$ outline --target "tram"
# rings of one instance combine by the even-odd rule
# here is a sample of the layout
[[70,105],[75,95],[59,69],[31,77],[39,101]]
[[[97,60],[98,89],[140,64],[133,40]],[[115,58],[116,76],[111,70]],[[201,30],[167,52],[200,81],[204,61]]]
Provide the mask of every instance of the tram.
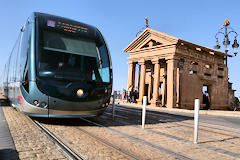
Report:
[[1,77],[1,93],[8,98],[13,107],[27,115],[33,117],[50,117],[61,118],[88,117],[101,115],[109,104],[112,88],[112,67],[110,54],[104,38],[98,29],[92,26],[66,18],[42,13],[34,12],[28,19],[21,31],[19,36],[12,50]]

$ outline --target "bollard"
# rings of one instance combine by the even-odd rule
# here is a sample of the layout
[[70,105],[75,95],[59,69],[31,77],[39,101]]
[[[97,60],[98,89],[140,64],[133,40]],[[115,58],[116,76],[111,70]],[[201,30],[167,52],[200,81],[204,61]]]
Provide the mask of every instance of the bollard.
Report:
[[115,117],[115,102],[116,92],[114,90],[113,94],[112,107],[112,118],[114,121]]
[[198,130],[199,116],[200,102],[200,100],[199,99],[195,99],[194,110],[194,144],[197,144],[198,136]]
[[144,96],[143,98],[143,102],[142,115],[142,129],[144,129],[145,125],[146,109],[147,101],[147,96]]

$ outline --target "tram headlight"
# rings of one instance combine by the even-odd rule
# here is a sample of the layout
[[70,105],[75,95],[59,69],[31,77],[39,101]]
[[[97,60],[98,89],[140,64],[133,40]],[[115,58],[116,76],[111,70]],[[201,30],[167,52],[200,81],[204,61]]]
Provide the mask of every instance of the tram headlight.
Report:
[[36,100],[34,100],[34,104],[37,105],[38,105],[39,102]]
[[78,89],[77,91],[77,95],[78,97],[82,97],[84,95],[84,91],[82,89]]
[[106,87],[105,89],[105,94],[107,94],[108,93],[108,89]]

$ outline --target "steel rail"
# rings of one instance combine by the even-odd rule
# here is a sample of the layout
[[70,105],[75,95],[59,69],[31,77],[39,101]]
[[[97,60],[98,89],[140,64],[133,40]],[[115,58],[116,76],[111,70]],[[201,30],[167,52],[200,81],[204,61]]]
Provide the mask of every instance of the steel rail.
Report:
[[[223,154],[229,156],[236,158],[240,157],[240,154],[236,153],[223,149],[211,146],[208,145],[203,143],[199,143],[198,146],[202,148],[208,149],[214,151],[218,151],[218,152]],[[191,141],[187,140],[186,139],[171,135],[161,132],[152,130],[150,129],[146,129],[146,131],[157,134],[167,137],[172,138],[176,140],[181,141],[187,143],[192,143]],[[238,143],[233,142],[229,141],[225,141],[229,139],[224,139],[222,140],[218,140],[218,141],[229,144],[239,146],[240,144]],[[224,134],[217,132],[205,129],[203,129],[201,130],[211,131],[211,132],[219,134],[228,136],[232,136],[233,135]],[[216,141],[216,139],[215,138],[211,138],[208,136],[204,136],[203,134],[203,137],[206,137],[212,140]],[[124,122],[119,122],[117,123],[121,123],[125,125],[130,125],[130,123]],[[190,127],[188,128],[193,128],[193,127],[186,125],[179,124],[179,126]],[[128,109],[120,109],[122,110],[129,111]],[[235,136],[236,137],[232,137],[233,139],[236,138],[240,138]],[[175,128],[174,128],[174,130],[179,130]],[[135,128],[140,128],[136,126]],[[153,112],[152,114],[154,114]],[[183,132],[182,130],[181,132]]]
[[[235,128],[223,126],[216,124],[212,124],[211,122],[210,126],[211,124],[212,126],[211,128],[209,125],[210,124],[205,122],[201,122],[199,123],[203,123],[198,125],[204,127],[205,127],[218,130],[224,131],[232,133],[240,134],[240,132],[236,131],[232,131],[234,130],[238,130]],[[119,110],[131,110],[131,111],[133,110],[138,112],[142,112],[138,109],[132,108],[124,108],[116,105],[116,109],[119,108],[121,109]],[[162,115],[160,116],[168,118],[170,119],[185,120],[185,119],[177,117],[178,115],[173,118],[172,116],[166,115]],[[159,116],[159,114],[155,113],[149,113],[148,111],[148,114],[153,115]],[[181,122],[186,124],[190,124],[192,123],[185,122]],[[210,130],[204,129],[202,130],[205,130],[210,131],[215,133],[215,132]],[[225,134],[223,135],[230,136],[232,135]],[[217,128],[217,127],[222,127],[222,129]],[[206,125],[202,125],[205,124],[207,124],[207,127]],[[218,126],[216,127],[212,127],[215,126]],[[228,130],[231,129],[233,130]],[[156,110],[155,112],[157,112]],[[226,129],[223,129],[224,128]]]
[[79,118],[81,119],[82,119],[82,120],[94,125],[105,129],[110,131],[114,133],[131,139],[137,142],[139,142],[146,145],[159,150],[165,152],[165,153],[180,159],[183,160],[192,160],[192,158],[186,156],[181,154],[168,149],[163,147],[164,146],[158,145],[152,144],[152,143],[136,137],[129,135],[126,133],[110,128],[98,123],[92,121],[84,118]]
[[[216,131],[210,130],[211,129],[215,129],[218,130],[232,133],[239,134],[240,132],[227,130],[225,129],[221,129],[214,127],[207,126],[200,124],[199,125],[199,126],[204,127],[210,128],[210,129],[206,129],[201,128],[202,131],[205,131],[221,135],[233,137],[231,138],[240,138],[239,136],[233,136],[232,134],[230,135],[231,134],[221,133]],[[191,128],[193,128],[193,124],[186,122],[181,122],[181,124],[178,123],[180,122],[175,122],[175,121],[173,122],[180,126]],[[174,119],[172,116],[165,115],[161,115],[161,117],[164,117],[170,119]],[[127,111],[132,110],[134,109],[130,109],[122,108],[119,110],[123,110]],[[236,145],[240,146],[238,145],[240,145],[239,143],[232,142],[234,143],[230,142],[229,143]],[[156,115],[160,116],[158,114],[154,113],[147,113],[152,115]],[[204,136],[213,140],[215,140],[214,138],[210,138],[209,136]],[[179,120],[183,120],[185,119],[177,118],[175,116],[175,119],[179,119]],[[227,141],[223,141],[221,142],[228,143]],[[223,127],[225,128],[229,128],[231,127]],[[137,112],[141,112],[139,111],[137,110]],[[230,128],[232,129],[234,129],[234,128]],[[205,122],[200,122],[203,123]],[[210,124],[213,125],[215,124]],[[218,126],[217,124],[216,126]],[[221,125],[220,127],[222,127]],[[192,126],[189,126],[190,125]]]
[[116,150],[121,152],[130,157],[137,160],[141,160],[143,159],[139,157],[121,148],[117,146],[112,144],[113,143],[110,143],[103,139],[96,136],[85,130],[81,128],[76,128],[79,130],[90,137],[91,137],[100,142],[114,149],[116,149]]
[[37,121],[32,119],[29,117],[28,117],[31,122],[42,132],[56,145],[61,148],[62,153],[67,157],[65,158],[70,158],[74,160],[84,160],[85,158],[77,153],[71,148],[65,144],[51,132]]
[[[212,146],[202,143],[198,143],[198,146],[201,148],[209,150],[213,152],[221,153],[221,154],[235,158],[239,158],[240,156],[240,154],[236,153],[223,149]],[[161,136],[163,136],[169,138],[175,139],[175,140],[189,144],[192,144],[193,142],[189,140],[187,140],[183,138],[171,135],[163,132],[157,131],[155,131],[151,129],[145,128],[146,131],[149,132],[160,135]],[[131,123],[124,122],[120,121],[122,122],[117,122],[124,125],[131,125]],[[141,128],[136,126],[131,126],[140,130],[142,130]],[[110,120],[112,118],[106,117]],[[229,144],[234,144],[230,142],[229,142]],[[226,142],[221,140],[220,140],[222,142]],[[175,129],[176,131],[176,128]]]

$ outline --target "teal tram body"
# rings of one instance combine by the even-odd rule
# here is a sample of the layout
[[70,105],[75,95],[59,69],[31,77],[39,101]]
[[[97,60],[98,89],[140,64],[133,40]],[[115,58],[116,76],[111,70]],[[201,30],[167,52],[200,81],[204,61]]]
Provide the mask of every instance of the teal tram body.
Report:
[[81,117],[83,116],[88,117],[101,115],[109,103],[112,89],[112,67],[110,54],[104,38],[98,29],[92,26],[79,22],[65,18],[42,13],[33,13],[22,28],[19,36],[12,50],[1,77],[1,93],[8,98],[12,106],[27,115],[34,117],[55,117],[64,118]]

